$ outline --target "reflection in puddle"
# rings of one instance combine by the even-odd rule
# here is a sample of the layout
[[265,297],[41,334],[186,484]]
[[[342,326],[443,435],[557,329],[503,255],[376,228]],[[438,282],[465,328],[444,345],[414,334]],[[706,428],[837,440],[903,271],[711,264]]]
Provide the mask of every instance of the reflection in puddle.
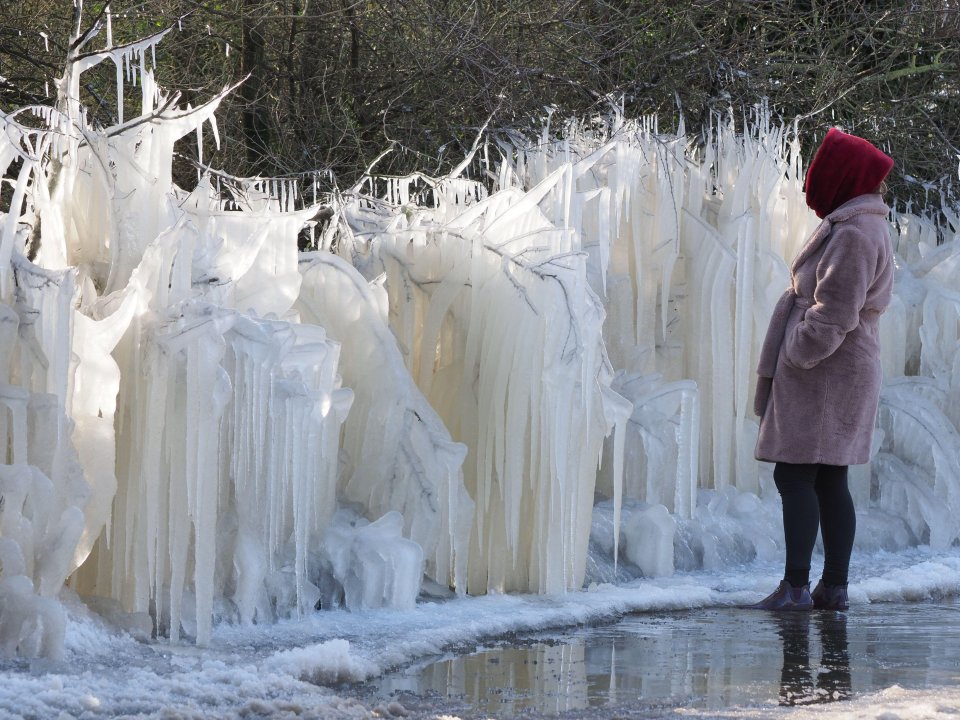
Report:
[[[847,616],[840,613],[794,613],[775,616],[783,652],[779,696],[779,704],[787,706],[806,705],[848,699],[852,694],[847,627]],[[818,669],[816,664],[811,664],[810,649],[810,626],[813,622],[817,625],[821,649]]]
[[543,712],[557,712],[588,707],[588,683],[583,643],[564,645],[539,645],[529,648],[509,648],[482,653],[435,664],[425,669],[422,681],[426,688],[433,689],[447,696],[460,697],[470,706],[495,715],[504,715],[528,707],[534,707]]
[[805,705],[838,701],[893,685],[920,687],[955,683],[960,674],[960,624],[956,606],[886,604],[857,608],[856,613],[774,613],[720,609],[672,614],[630,616],[610,626],[591,627],[515,640],[508,646],[488,647],[468,655],[446,658],[385,675],[376,682],[376,695],[409,701],[424,696],[462,714],[481,713],[503,718],[522,713],[552,714],[603,707],[666,709],[684,707],[712,710],[741,706]]

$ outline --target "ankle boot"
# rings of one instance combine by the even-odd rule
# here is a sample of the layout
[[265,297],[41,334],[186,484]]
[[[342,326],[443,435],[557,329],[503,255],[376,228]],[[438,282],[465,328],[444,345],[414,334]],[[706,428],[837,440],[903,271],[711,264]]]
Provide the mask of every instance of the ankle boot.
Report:
[[846,586],[842,586],[826,585],[821,578],[811,595],[813,607],[817,609],[836,610],[843,611],[849,608],[848,595]]
[[784,579],[775,591],[757,603],[745,607],[749,609],[780,611],[806,611],[812,609],[813,603],[808,585],[803,585],[795,588]]

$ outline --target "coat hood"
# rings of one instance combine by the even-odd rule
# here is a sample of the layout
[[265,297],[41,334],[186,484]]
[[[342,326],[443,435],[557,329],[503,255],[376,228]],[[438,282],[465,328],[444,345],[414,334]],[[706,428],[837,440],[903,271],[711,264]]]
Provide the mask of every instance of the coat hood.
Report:
[[822,219],[845,203],[858,196],[873,192],[888,175],[894,164],[894,160],[865,139],[845,133],[836,128],[831,128],[818,149],[806,175],[806,203]]

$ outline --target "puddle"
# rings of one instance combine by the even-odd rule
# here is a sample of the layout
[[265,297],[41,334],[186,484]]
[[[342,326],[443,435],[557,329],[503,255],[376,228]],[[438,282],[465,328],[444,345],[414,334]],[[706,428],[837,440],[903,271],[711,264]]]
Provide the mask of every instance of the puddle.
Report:
[[706,711],[737,707],[763,707],[835,702],[895,685],[911,689],[953,685],[960,679],[960,605],[953,602],[856,605],[851,613],[778,614],[722,608],[683,612],[632,615],[615,624],[526,636],[461,655],[432,660],[388,674],[371,684],[373,698],[400,701],[407,709],[430,708],[435,713],[502,717],[557,714],[578,711],[578,715],[648,716],[680,707]]

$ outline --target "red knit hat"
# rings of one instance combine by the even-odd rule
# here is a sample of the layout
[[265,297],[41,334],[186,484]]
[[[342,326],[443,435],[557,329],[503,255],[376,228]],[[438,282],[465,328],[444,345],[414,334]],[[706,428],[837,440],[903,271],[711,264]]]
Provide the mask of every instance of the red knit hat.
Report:
[[836,128],[831,128],[818,149],[806,175],[806,201],[808,206],[815,211],[818,217],[823,218],[841,205],[855,197],[875,191],[893,167],[894,160],[865,139],[845,133]]

